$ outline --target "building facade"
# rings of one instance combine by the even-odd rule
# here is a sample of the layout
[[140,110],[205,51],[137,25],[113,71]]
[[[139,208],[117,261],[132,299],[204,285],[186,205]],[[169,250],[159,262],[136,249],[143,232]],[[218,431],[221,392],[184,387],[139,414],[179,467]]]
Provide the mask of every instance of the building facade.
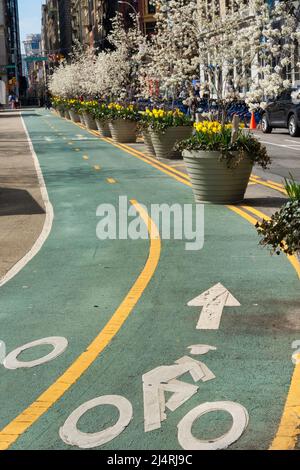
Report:
[[6,102],[8,93],[13,92],[17,95],[19,95],[19,90],[20,80],[22,76],[22,64],[19,27],[18,7],[17,0],[0,0],[0,83],[1,102]]
[[8,63],[7,45],[6,40],[6,28],[5,13],[5,9],[4,0],[0,0],[0,104],[6,104],[6,98],[7,92],[6,94],[7,84],[7,69],[6,67]]
[[[230,23],[230,18],[235,12],[239,11],[240,15],[239,31],[247,31],[251,23],[251,19],[257,14],[253,0],[197,0],[200,13],[200,22],[208,24],[220,18]],[[224,63],[221,70],[216,71],[218,76],[215,80],[205,72],[203,67],[201,70],[201,81],[208,82],[215,81],[213,88],[217,90],[219,80],[222,80],[222,75],[227,75],[228,69],[231,69],[231,77],[233,81],[236,76],[241,76],[250,82],[263,78],[257,73],[258,68],[265,67],[259,58],[254,55],[251,66],[244,66],[242,57],[237,67],[230,64],[225,65],[226,73],[224,73]],[[299,45],[295,41],[293,57],[290,57],[291,63],[284,71],[284,78],[289,79],[293,86],[300,86],[300,50]],[[239,85],[237,91],[243,95],[248,89],[248,85]],[[271,10],[277,2],[282,0],[264,0]],[[280,24],[274,25],[280,28]],[[217,37],[218,31],[215,32]],[[210,34],[214,34],[213,30]]]
[[46,2],[42,7],[42,38],[43,50],[50,54],[60,54],[67,58],[76,42],[80,44],[85,48],[90,47],[102,50],[109,47],[107,37],[111,29],[111,21],[118,11],[124,16],[125,26],[130,26],[132,22],[131,14],[135,12],[140,14],[140,24],[142,29],[145,34],[151,34],[155,27],[154,8],[149,0],[130,0],[126,1],[110,0],[46,0]]

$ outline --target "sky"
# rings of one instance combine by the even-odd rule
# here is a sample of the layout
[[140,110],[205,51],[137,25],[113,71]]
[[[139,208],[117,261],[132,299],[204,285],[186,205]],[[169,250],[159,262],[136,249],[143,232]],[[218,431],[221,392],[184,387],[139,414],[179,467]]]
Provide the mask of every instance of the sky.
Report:
[[19,9],[20,31],[21,37],[21,41],[25,40],[26,35],[32,33],[41,33],[41,6],[44,1],[42,0],[18,0]]

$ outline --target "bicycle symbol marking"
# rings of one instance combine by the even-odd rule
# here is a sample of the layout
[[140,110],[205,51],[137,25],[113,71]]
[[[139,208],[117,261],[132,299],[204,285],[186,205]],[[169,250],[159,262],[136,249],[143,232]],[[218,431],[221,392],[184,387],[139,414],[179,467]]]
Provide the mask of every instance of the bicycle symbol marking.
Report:
[[[199,382],[206,382],[216,378],[213,372],[201,361],[187,355],[177,359],[172,365],[161,365],[143,374],[142,379],[144,414],[144,432],[148,433],[161,428],[162,422],[167,419],[167,411],[174,412],[196,394],[199,389]],[[177,435],[180,446],[186,450],[213,450],[226,448],[236,441],[241,437],[248,425],[249,416],[245,407],[238,403],[228,401],[205,402],[189,411],[180,421],[177,426]],[[129,426],[133,418],[133,407],[129,400],[119,395],[108,395],[97,397],[82,404],[70,414],[59,431],[60,438],[68,445],[84,448],[100,447],[116,438]],[[0,340],[0,361],[6,369],[29,368],[49,362],[64,353],[68,345],[67,339],[63,337],[50,337],[33,341],[15,349],[5,357],[5,343]],[[219,283],[211,291],[207,291],[190,302],[191,307],[204,305],[204,313],[201,328],[215,329],[219,327],[223,306],[228,305],[236,306],[237,302],[228,291],[224,292],[223,286]],[[226,433],[217,438],[206,440],[195,437],[192,433],[192,428],[195,421],[205,415],[217,411],[227,412],[232,418],[232,426]],[[116,407],[119,412],[119,417],[115,424],[97,433],[84,433],[78,429],[77,424],[80,418],[88,411],[96,407],[107,405]],[[24,351],[44,344],[53,346],[53,351],[33,361],[19,361],[18,356]],[[216,347],[205,344],[196,344],[188,347],[190,356],[202,356],[212,351],[216,351]],[[188,373],[195,384],[187,383],[181,377]],[[172,394],[167,400],[166,393]],[[205,319],[209,313],[209,320]]]

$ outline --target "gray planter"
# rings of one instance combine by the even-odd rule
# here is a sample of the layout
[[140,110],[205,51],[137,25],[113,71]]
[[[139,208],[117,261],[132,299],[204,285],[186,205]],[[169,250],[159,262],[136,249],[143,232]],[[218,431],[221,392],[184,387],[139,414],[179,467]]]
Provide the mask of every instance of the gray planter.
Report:
[[152,143],[152,139],[150,133],[148,129],[143,129],[141,133],[144,141],[144,144],[146,148],[146,155],[153,156],[155,156],[155,152],[154,147]]
[[86,127],[91,130],[97,130],[97,126],[95,121],[93,117],[88,113],[84,111],[83,114],[84,119]]
[[66,117],[65,116],[65,111],[62,109],[58,108],[57,111],[58,115],[62,118]]
[[71,120],[76,123],[79,122],[80,122],[80,118],[79,116],[74,110],[70,109],[69,112]]
[[184,150],[183,156],[192,185],[192,187],[196,202],[219,204],[231,204],[241,202],[244,198],[253,166],[252,162],[249,157],[241,161],[238,167],[231,169],[227,167],[226,161],[220,161],[220,153],[213,151],[190,151]]
[[79,114],[79,118],[82,125],[85,126],[86,126],[83,114]]
[[103,121],[96,119],[96,123],[100,136],[104,138],[111,137],[111,133],[108,122],[107,121]]
[[189,126],[180,126],[176,127],[167,128],[165,132],[161,132],[150,130],[151,140],[157,157],[162,159],[181,158],[181,153],[175,150],[175,146],[176,142],[190,137],[193,131],[193,128]]
[[118,119],[113,121],[109,122],[109,127],[113,141],[117,143],[132,143],[136,142],[137,134],[137,126],[136,122],[122,119]]

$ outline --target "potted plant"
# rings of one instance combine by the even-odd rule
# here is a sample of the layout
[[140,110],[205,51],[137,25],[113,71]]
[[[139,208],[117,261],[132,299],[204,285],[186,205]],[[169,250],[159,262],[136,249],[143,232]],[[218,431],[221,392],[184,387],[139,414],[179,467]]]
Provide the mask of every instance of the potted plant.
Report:
[[66,103],[64,99],[59,97],[54,97],[53,100],[53,106],[56,111],[60,117],[64,118],[65,117]]
[[94,100],[90,100],[92,101],[82,101],[81,104],[82,113],[86,127],[91,130],[97,130],[97,126],[94,117],[93,118],[95,109],[98,107],[98,102]]
[[138,112],[133,105],[126,106],[116,103],[110,103],[108,107],[110,115],[109,120],[109,127],[111,132],[112,138],[116,143],[132,143],[136,142],[137,134],[137,122],[140,117]]
[[93,116],[95,120],[100,136],[104,138],[109,137],[111,137],[111,132],[109,126],[110,115],[110,111],[107,105],[108,104],[101,103],[93,112]]
[[146,152],[145,150],[146,155],[154,157],[156,156],[154,147],[152,143],[152,139],[150,134],[149,125],[150,118],[149,115],[146,111],[142,111],[144,112],[141,112],[141,116],[140,120],[138,124],[138,129],[143,139],[146,150]]
[[300,184],[296,183],[292,176],[290,181],[285,180],[285,188],[288,195],[289,199],[281,208],[281,209],[273,214],[269,220],[264,220],[256,225],[258,233],[261,237],[260,245],[269,245],[273,253],[279,254],[283,252],[289,255],[300,253]]
[[80,111],[80,102],[76,99],[70,99],[69,101],[68,99],[69,111],[70,117],[72,121],[76,123],[79,122],[80,122],[79,109]]
[[190,177],[196,202],[222,204],[233,204],[243,200],[254,163],[265,169],[271,161],[264,146],[249,132],[245,132],[235,119],[235,125],[229,124],[222,124],[216,121],[205,121],[194,124],[195,132],[190,138],[183,141],[178,146],[183,152],[183,157]]
[[186,138],[192,134],[192,123],[190,118],[177,109],[169,111],[166,111],[162,109],[155,109],[151,110],[147,109],[146,114],[149,120],[149,132],[155,153],[158,158],[179,158],[181,155],[175,147],[176,142]]

